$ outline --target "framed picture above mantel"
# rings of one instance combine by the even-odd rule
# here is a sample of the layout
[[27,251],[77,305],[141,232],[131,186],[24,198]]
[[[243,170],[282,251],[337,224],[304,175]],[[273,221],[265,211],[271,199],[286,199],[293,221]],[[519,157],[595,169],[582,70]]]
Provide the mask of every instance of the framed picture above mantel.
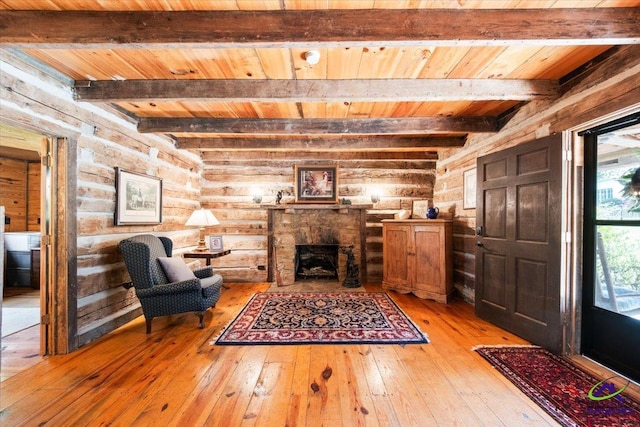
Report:
[[295,203],[337,203],[338,195],[338,167],[335,165],[294,165],[295,199]]
[[162,179],[147,175],[127,171],[120,168],[116,167],[116,196],[115,225],[137,225],[160,224],[162,221]]

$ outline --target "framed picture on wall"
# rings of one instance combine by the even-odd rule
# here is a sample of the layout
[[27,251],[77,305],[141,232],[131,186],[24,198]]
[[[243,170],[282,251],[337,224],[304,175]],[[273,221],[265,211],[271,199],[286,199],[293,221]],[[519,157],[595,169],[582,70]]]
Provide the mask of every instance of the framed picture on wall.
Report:
[[338,198],[337,165],[294,165],[295,194],[296,202],[307,203],[336,203]]
[[463,177],[463,209],[476,209],[476,168],[468,170],[464,172]]
[[116,168],[116,196],[115,225],[136,225],[159,224],[162,220],[162,179],[147,175],[127,171],[120,168]]

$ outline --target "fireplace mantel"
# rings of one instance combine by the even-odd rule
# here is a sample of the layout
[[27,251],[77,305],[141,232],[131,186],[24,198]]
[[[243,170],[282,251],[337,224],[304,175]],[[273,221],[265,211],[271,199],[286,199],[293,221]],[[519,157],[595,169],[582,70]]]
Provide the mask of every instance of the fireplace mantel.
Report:
[[261,208],[272,210],[314,210],[323,209],[343,211],[362,209],[372,209],[374,205],[370,204],[327,204],[309,203],[307,204],[274,204],[260,205],[260,209]]
[[[294,257],[296,245],[311,245],[334,244],[344,247],[351,246],[356,257],[361,281],[366,277],[366,220],[367,210],[373,207],[369,204],[325,204],[311,203],[309,204],[299,204],[261,205],[268,213],[268,263],[267,280],[281,286],[291,285],[295,280]],[[338,276],[341,283],[346,277],[346,255],[341,253],[339,261],[341,266]]]

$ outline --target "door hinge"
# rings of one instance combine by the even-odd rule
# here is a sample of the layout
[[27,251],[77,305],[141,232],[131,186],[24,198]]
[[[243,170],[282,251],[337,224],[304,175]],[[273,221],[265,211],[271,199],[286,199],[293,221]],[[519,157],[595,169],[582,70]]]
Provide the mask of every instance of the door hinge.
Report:
[[563,160],[566,162],[571,162],[572,160],[572,151],[570,150],[564,150],[563,153]]
[[565,243],[571,243],[572,241],[572,233],[570,232],[565,232]]
[[49,325],[51,321],[50,314],[45,314],[41,316],[41,321],[40,323],[44,325]]
[[51,155],[47,154],[48,155],[42,156],[41,161],[42,165],[46,167],[51,167]]
[[41,245],[46,246],[50,245],[51,243],[51,236],[49,235],[42,235],[41,238]]

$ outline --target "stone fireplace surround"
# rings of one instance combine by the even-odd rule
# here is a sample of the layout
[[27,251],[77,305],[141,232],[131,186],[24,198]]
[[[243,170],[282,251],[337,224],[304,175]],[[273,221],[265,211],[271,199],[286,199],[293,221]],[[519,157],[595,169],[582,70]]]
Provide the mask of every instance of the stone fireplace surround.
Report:
[[[366,210],[370,209],[373,205],[302,204],[288,205],[268,205],[268,282],[275,282],[277,286],[287,286],[295,283],[295,259],[296,245],[325,245],[336,244],[342,247],[353,246],[353,250],[359,269],[361,283],[366,277]],[[347,255],[340,250],[338,264],[338,280],[341,284],[346,278],[346,265]]]

